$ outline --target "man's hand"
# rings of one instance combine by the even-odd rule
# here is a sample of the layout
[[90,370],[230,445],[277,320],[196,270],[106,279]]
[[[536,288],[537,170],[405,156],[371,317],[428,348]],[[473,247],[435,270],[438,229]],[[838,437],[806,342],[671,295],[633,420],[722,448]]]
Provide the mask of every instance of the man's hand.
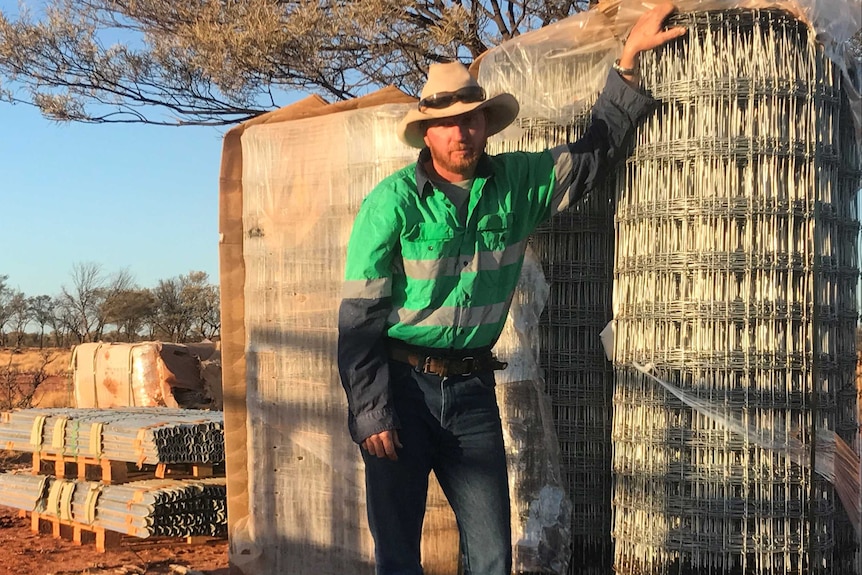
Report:
[[368,453],[379,458],[387,458],[394,461],[399,460],[395,449],[403,447],[399,440],[397,430],[387,430],[382,432],[375,434],[365,439],[361,445]]
[[622,52],[619,64],[624,68],[637,68],[639,54],[644,51],[651,50],[685,34],[688,30],[684,27],[676,27],[664,30],[664,20],[675,11],[676,7],[671,2],[666,2],[655,7],[641,16],[630,32]]

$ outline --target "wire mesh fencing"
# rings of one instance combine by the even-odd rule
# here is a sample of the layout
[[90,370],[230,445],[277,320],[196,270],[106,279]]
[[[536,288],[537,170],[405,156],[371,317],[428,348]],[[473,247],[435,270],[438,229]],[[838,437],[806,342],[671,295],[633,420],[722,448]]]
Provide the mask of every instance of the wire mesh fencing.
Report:
[[632,362],[651,363],[667,382],[766,433],[802,442],[812,463],[818,454],[817,428],[832,429],[849,442],[857,427],[853,413],[856,317],[859,151],[844,127],[852,123],[842,104],[840,75],[800,22],[777,10],[689,13],[674,18],[690,30],[685,39],[642,57],[643,84],[662,101],[661,109],[643,125],[618,191],[614,302],[616,323],[613,440],[615,570],[624,574],[851,573],[856,538],[830,483],[807,467],[794,466],[778,449],[766,449],[687,406],[633,368]]

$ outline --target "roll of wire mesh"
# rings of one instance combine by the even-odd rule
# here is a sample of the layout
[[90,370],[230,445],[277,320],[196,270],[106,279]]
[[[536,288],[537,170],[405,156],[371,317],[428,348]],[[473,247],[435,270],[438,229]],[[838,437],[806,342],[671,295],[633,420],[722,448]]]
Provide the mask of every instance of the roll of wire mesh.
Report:
[[[613,243],[613,188],[607,184],[594,191],[586,198],[542,225],[530,238],[530,244],[541,264],[551,290],[539,326],[540,348],[539,363],[545,377],[545,388],[551,399],[554,425],[560,447],[560,464],[563,483],[572,502],[572,558],[569,572],[583,575],[607,573],[611,565],[611,439],[610,430],[613,374],[611,365],[602,353],[599,333],[611,318]],[[585,131],[589,122],[589,107],[598,95],[598,91],[584,94],[569,115],[550,121],[544,118],[522,117],[517,120],[520,138],[489,142],[488,153],[499,153],[516,150],[539,151],[563,143],[576,141]],[[597,68],[606,73],[608,67],[600,65],[603,54],[581,53],[572,56],[555,58],[551,63],[556,69],[541,69],[542,80],[563,90],[583,79],[593,77]],[[495,74],[511,82],[504,88],[517,96],[532,86],[518,87],[517,81],[529,82],[532,78],[515,69],[496,68]],[[485,82],[487,88],[495,92],[495,85],[493,76]]]
[[766,449],[687,406],[633,368],[632,362],[653,364],[661,378],[687,393],[718,406],[768,434],[802,440],[812,461],[818,456],[815,428],[834,430],[848,442],[855,431],[854,392],[858,214],[855,194],[859,187],[859,149],[848,129],[852,122],[842,100],[840,75],[800,22],[780,11],[765,10],[681,13],[670,23],[688,26],[687,37],[641,57],[642,82],[661,102],[660,110],[641,127],[625,176],[618,183],[614,302],[616,326],[613,437],[615,572],[623,574],[770,574],[853,573],[854,534],[829,482],[806,467],[793,464],[777,449]]

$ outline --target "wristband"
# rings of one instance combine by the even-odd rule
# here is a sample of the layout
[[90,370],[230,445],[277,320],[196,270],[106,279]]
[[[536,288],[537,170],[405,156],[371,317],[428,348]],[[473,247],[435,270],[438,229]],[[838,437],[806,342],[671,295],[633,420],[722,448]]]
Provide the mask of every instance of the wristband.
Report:
[[621,75],[633,76],[638,72],[636,67],[629,68],[625,68],[620,65],[620,61],[618,58],[611,67]]

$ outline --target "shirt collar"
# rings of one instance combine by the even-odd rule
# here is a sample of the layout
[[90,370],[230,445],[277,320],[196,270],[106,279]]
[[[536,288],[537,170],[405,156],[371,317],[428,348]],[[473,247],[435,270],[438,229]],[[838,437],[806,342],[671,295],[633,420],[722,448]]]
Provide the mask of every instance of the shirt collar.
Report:
[[[415,170],[415,176],[417,188],[420,197],[424,197],[433,192],[433,183],[423,165],[430,159],[430,150],[425,146],[419,154]],[[483,153],[478,162],[474,178],[481,178],[488,179],[492,176],[491,163],[487,153]]]

